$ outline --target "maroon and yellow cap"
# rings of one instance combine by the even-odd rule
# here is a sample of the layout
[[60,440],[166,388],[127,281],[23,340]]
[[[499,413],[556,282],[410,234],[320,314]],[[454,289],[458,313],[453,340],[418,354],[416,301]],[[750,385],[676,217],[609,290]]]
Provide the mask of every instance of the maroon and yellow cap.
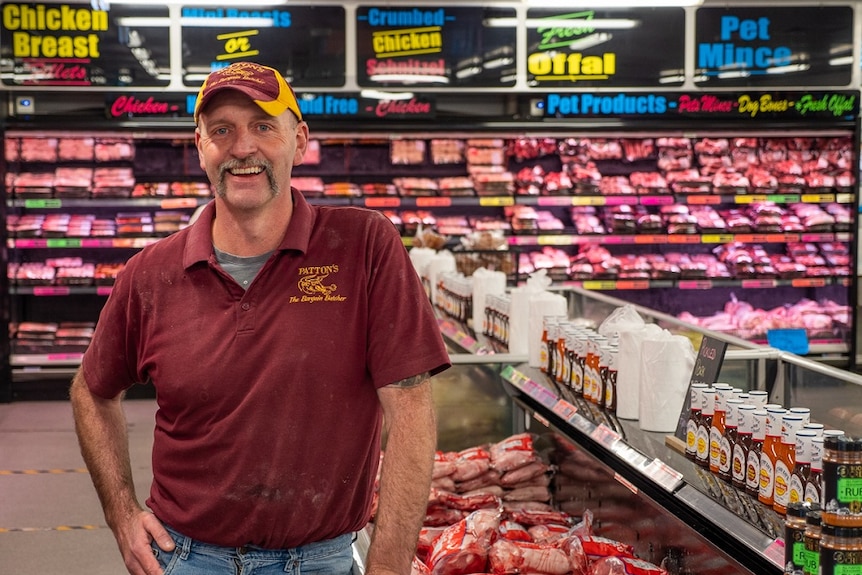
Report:
[[250,62],[236,62],[226,67],[212,72],[203,83],[198,94],[194,111],[194,122],[198,123],[200,111],[216,93],[226,89],[236,90],[248,95],[263,111],[272,116],[278,116],[290,109],[300,121],[302,117],[295,94],[289,84],[276,69]]

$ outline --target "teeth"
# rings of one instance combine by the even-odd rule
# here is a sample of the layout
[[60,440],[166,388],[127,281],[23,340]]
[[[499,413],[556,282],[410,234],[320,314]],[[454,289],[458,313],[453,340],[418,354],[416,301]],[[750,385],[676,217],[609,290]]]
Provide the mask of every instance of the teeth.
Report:
[[261,173],[263,169],[259,167],[249,167],[247,168],[239,168],[231,170],[231,173],[235,175],[249,175]]

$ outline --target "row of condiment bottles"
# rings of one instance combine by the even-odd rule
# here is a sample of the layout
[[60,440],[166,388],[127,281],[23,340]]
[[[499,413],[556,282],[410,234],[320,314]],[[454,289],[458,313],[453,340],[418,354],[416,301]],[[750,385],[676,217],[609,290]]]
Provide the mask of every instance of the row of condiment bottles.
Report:
[[540,352],[540,370],[575,396],[579,396],[613,413],[616,408],[617,363],[619,351],[618,342],[602,335],[592,328],[581,326],[571,321],[565,316],[544,316]]
[[839,430],[826,430],[823,425],[810,422],[810,409],[802,407],[786,409],[776,404],[767,404],[767,392],[759,391],[744,392],[727,384],[717,383],[711,386],[704,384],[692,384],[690,394],[691,408],[687,425],[686,456],[711,471],[719,478],[730,483],[783,515],[789,503],[801,501],[821,502],[823,495],[822,480],[822,458],[824,437],[844,434]]

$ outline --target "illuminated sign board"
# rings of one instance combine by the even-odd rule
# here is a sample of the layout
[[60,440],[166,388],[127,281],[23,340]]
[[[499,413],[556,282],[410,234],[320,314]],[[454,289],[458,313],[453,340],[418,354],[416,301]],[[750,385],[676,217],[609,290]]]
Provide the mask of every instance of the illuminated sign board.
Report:
[[527,14],[527,34],[528,48],[526,77],[529,86],[537,88],[558,87],[584,88],[603,87],[678,86],[684,83],[685,27],[685,11],[680,8],[648,8],[644,9],[575,9],[568,11],[541,9],[530,9]]
[[701,8],[696,11],[695,83],[704,86],[849,86],[853,63],[853,10],[850,6],[776,7],[769,6],[739,7]]
[[363,87],[399,87],[403,86],[452,87],[501,87],[515,85],[515,11],[511,9],[450,7],[410,7],[391,3],[383,6],[358,6],[356,18],[356,50],[357,84]]
[[25,87],[46,86],[77,88],[109,86],[163,87],[169,84],[170,71],[169,50],[169,20],[167,6],[147,5],[134,7],[119,5],[109,11],[94,9],[88,4],[4,3],[2,7],[2,27],[0,31],[0,76],[4,85]]
[[189,6],[181,8],[182,21],[183,81],[186,86],[197,87],[211,71],[224,67],[235,61],[254,61],[277,69],[296,87],[343,86],[345,82],[345,12],[342,6],[287,6],[281,7],[209,7]]

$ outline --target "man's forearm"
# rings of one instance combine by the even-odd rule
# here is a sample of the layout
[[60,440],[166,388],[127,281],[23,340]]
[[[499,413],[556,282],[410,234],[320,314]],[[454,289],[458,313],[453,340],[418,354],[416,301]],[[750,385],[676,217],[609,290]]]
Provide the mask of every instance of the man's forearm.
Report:
[[425,516],[436,445],[436,422],[429,380],[414,389],[396,391],[402,398],[398,403],[409,403],[409,409],[398,409],[387,423],[387,441],[380,474],[379,503],[375,519],[374,530],[367,560],[367,571],[372,574],[393,573],[405,574],[410,572],[410,563],[415,553],[419,531]]
[[82,454],[103,508],[108,525],[112,527],[140,510],[135,493],[130,461],[126,423],[120,399],[105,400],[91,394],[80,371],[74,378],[70,391],[70,396],[78,439]]

